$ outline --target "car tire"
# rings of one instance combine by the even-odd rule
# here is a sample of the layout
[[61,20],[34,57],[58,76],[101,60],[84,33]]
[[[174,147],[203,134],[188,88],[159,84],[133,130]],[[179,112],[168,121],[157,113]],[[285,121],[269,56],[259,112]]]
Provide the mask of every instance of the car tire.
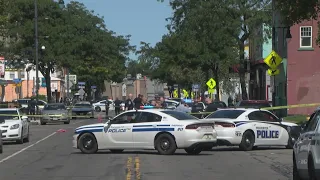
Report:
[[95,109],[96,112],[101,112],[101,108],[98,106],[96,106]]
[[63,123],[66,124],[70,124],[70,120],[66,122]]
[[22,128],[21,135],[20,139],[16,141],[18,144],[23,144],[24,142],[23,134],[23,130]]
[[42,125],[46,125],[46,123],[40,120],[40,124]]
[[250,131],[245,131],[243,134],[241,142],[239,146],[240,149],[244,151],[249,151],[253,149],[255,141],[255,137],[253,133]]
[[174,139],[171,135],[167,134],[160,134],[155,141],[155,147],[159,154],[164,155],[171,155],[175,153],[176,149],[177,149],[175,140]]
[[316,176],[316,174],[314,164],[313,159],[311,155],[309,155],[308,160],[308,175],[310,180],[318,180]]
[[197,155],[201,153],[202,151],[202,149],[197,148],[199,149],[195,148],[186,148],[185,150],[188,154],[193,155]]
[[294,144],[291,139],[289,135],[287,146],[286,144],[286,149],[292,149],[294,145]]
[[125,150],[121,149],[114,149],[110,150],[112,153],[121,153]]
[[24,142],[28,143],[30,141],[29,130],[28,128],[28,133],[26,139],[25,137]]
[[82,153],[88,154],[92,154],[97,152],[98,150],[98,144],[96,139],[94,135],[90,133],[85,133],[81,135],[78,141],[78,146]]
[[3,152],[3,147],[1,143],[0,148],[0,154],[4,153]]
[[293,151],[293,180],[301,180],[297,167],[295,158],[294,153]]

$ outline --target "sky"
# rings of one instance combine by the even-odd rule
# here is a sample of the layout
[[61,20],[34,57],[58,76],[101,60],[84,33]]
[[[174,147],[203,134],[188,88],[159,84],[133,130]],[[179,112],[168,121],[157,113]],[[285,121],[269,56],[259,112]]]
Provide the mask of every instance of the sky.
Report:
[[[140,48],[140,42],[143,41],[154,45],[161,40],[162,36],[168,32],[165,26],[169,23],[165,19],[172,16],[172,11],[169,5],[168,0],[162,3],[155,0],[76,0],[82,3],[90,10],[94,10],[96,14],[104,17],[105,23],[108,29],[113,31],[120,35],[131,35],[131,45],[135,45]],[[129,56],[133,59],[138,58],[133,54]],[[65,0],[65,3],[69,3],[71,0]]]

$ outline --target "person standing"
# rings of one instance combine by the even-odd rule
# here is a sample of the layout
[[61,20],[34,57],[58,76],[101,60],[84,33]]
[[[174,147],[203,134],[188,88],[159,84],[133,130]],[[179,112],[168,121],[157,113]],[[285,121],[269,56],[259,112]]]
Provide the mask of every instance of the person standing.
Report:
[[31,115],[31,118],[29,119],[33,119],[36,120],[36,117],[34,116],[36,113],[37,106],[36,102],[33,97],[32,97],[30,101],[28,103],[29,115]]
[[132,110],[134,106],[133,103],[132,98],[132,94],[129,94],[128,98],[125,102],[125,110]]
[[180,104],[179,104],[175,110],[176,111],[184,112],[187,113],[191,113],[191,111],[187,106],[185,102],[186,101],[181,100]]
[[140,109],[140,107],[142,104],[142,99],[143,97],[140,93],[137,98],[135,98],[133,102],[134,102],[134,105],[135,109]]
[[121,106],[120,108],[122,102],[117,98],[116,99],[114,103],[115,107],[115,115],[116,115],[120,114],[120,110]]
[[110,105],[108,95],[105,102],[105,106],[106,116],[108,116],[108,113]]

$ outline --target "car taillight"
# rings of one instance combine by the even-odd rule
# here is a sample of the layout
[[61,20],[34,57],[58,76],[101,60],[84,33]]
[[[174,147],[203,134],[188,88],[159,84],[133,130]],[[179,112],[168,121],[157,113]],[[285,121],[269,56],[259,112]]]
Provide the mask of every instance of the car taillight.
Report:
[[232,123],[220,122],[216,122],[215,125],[218,125],[224,127],[234,127],[236,126]]
[[185,129],[196,129],[200,127],[205,127],[212,126],[210,127],[214,128],[214,124],[212,123],[201,123],[197,124],[187,125]]

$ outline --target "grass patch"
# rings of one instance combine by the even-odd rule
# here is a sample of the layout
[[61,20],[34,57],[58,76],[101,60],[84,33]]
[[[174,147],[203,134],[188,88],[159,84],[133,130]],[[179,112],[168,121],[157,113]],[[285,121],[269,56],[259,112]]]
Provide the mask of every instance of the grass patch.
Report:
[[310,116],[304,115],[291,115],[293,116],[289,116],[282,118],[286,121],[291,122],[298,124],[301,124],[307,121],[307,118]]

